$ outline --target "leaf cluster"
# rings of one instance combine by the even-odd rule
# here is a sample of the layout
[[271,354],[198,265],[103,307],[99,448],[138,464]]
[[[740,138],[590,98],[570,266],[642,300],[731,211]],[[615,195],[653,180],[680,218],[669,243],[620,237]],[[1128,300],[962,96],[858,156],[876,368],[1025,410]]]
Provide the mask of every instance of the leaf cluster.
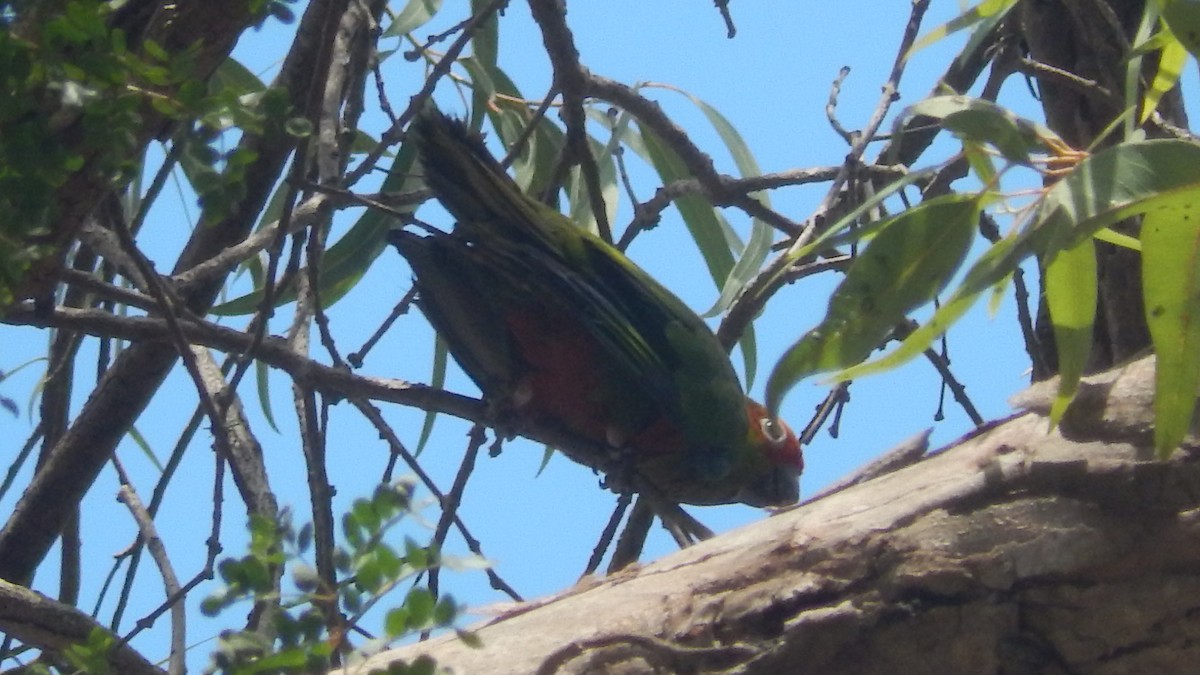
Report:
[[[774,409],[794,383],[819,372],[836,371],[833,380],[843,381],[891,369],[923,353],[985,293],[1001,298],[1021,262],[1035,257],[1045,271],[1043,289],[1053,326],[1061,380],[1050,418],[1056,424],[1073,400],[1092,345],[1098,294],[1096,239],[1141,251],[1147,321],[1158,360],[1156,448],[1162,458],[1178,447],[1190,427],[1200,376],[1200,221],[1193,212],[1200,197],[1200,146],[1190,140],[1146,140],[1145,133],[1124,122],[1149,119],[1164,92],[1178,81],[1178,57],[1185,47],[1197,54],[1199,44],[1180,43],[1150,4],[1144,17],[1144,38],[1136,53],[1163,52],[1152,85],[1138,96],[1139,63],[1131,63],[1127,112],[1107,130],[1118,141],[1101,150],[1076,151],[1050,130],[990,102],[959,95],[936,96],[911,106],[896,120],[895,135],[918,118],[952,133],[962,145],[956,158],[966,160],[982,187],[972,192],[931,198],[894,216],[864,223],[861,216],[883,199],[936,172],[939,167],[898,180],[807,244],[787,252],[797,262],[826,246],[849,243],[866,245],[833,295],[825,319],[790,348],[773,372],[768,385],[768,405]],[[987,208],[999,206],[1015,212],[1015,226],[966,264],[971,235]],[[984,2],[935,31],[917,47],[966,27],[989,32],[1016,2]],[[1025,205],[1009,208],[1001,179],[1021,169],[1033,169],[1045,185]],[[905,324],[907,313],[936,299],[958,274],[962,278],[922,326]],[[1172,2],[1167,16],[1174,24],[1200,25],[1200,3]],[[1134,215],[1144,217],[1139,239],[1107,228]],[[872,362],[863,363],[895,330],[900,347]]]
[[[357,499],[341,520],[345,544],[336,548],[334,556],[336,567],[345,580],[332,587],[324,583],[319,572],[302,559],[312,546],[313,530],[310,523],[294,530],[286,511],[277,523],[256,517],[249,522],[250,542],[246,555],[221,561],[217,569],[225,587],[202,601],[201,610],[210,617],[243,600],[257,601],[276,594],[276,579],[288,568],[298,594],[286,599],[281,610],[273,616],[275,632],[271,638],[256,630],[223,632],[209,671],[233,674],[304,672],[330,668],[335,650],[344,651],[345,636],[330,635],[326,606],[334,606],[345,613],[347,626],[355,626],[359,618],[401,583],[443,564],[438,554],[406,537],[401,551],[386,542],[386,535],[413,512],[411,484],[379,485],[371,497]],[[461,610],[450,595],[438,599],[424,587],[414,585],[399,604],[387,611],[383,634],[373,649],[415,632],[452,626]]]

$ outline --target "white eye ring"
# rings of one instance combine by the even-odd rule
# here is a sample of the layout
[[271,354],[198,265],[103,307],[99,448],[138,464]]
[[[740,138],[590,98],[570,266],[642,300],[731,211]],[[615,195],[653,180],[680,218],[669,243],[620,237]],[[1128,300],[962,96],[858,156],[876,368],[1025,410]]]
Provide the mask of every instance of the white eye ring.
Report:
[[786,434],[782,425],[773,419],[765,417],[759,420],[760,428],[766,438],[773,444],[779,444],[786,440]]

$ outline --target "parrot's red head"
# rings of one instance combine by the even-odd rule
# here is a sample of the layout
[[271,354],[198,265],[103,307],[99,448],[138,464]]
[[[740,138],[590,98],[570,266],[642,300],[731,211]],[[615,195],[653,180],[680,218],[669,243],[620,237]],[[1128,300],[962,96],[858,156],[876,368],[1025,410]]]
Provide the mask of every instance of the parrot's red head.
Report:
[[[750,472],[756,479],[744,487],[736,500],[752,506],[779,506],[793,503],[799,499],[799,476],[803,468],[803,456],[800,442],[787,424],[781,420],[770,415],[765,406],[746,398],[746,410],[749,423],[748,438],[750,461],[761,466],[758,470]],[[765,470],[761,469],[762,459],[769,468]]]

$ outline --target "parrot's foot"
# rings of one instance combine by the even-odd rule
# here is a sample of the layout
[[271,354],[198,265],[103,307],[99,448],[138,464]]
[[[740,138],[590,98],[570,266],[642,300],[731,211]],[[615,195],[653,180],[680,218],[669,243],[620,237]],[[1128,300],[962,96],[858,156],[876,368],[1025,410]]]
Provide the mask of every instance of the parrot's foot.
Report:
[[[517,396],[504,396],[500,397],[489,397],[485,400],[487,425],[494,430],[497,442],[494,447],[499,447],[500,441],[511,440],[517,436],[517,432],[526,422],[522,409],[523,402]],[[491,456],[496,456],[499,452],[493,452]]]
[[603,482],[604,487],[618,494],[637,493],[637,485],[635,457],[631,448],[625,447],[611,447],[609,451],[608,465]]
[[663,497],[651,486],[644,486],[619,538],[607,572],[612,574],[637,561],[640,556],[654,518],[658,518],[681,549],[714,536],[712,531],[688,513],[678,504]]

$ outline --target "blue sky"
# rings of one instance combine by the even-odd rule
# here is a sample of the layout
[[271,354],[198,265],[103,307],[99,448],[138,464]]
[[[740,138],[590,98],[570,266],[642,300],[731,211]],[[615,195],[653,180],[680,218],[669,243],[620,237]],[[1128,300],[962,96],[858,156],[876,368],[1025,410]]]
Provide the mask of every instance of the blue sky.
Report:
[[[730,3],[739,34],[730,41],[711,2],[573,1],[567,13],[584,63],[596,73],[629,83],[644,81],[669,83],[695,95],[722,111],[740,131],[765,172],[841,163],[848,149],[824,119],[829,87],[843,65],[851,68],[837,111],[844,127],[859,129],[872,114],[895,53],[911,3],[873,0],[773,3],[745,0]],[[542,446],[520,441],[507,443],[500,458],[481,458],[461,513],[499,573],[529,599],[571,586],[581,572],[614,502],[589,471],[557,456],[539,476]],[[934,424],[940,385],[930,365],[917,361],[904,368],[854,384],[837,440],[823,432],[807,450],[802,492],[809,495],[916,432],[933,425],[935,447],[970,431],[971,423],[951,399],[946,402],[946,421]],[[1026,363],[1013,318],[1014,302],[1008,297],[993,320],[980,306],[949,334],[953,366],[985,418],[1008,414],[1007,398],[1027,383]],[[202,438],[193,448],[158,521],[181,578],[191,577],[202,563],[212,469],[211,452]],[[629,255],[699,311],[711,306],[717,294],[673,209],[657,228],[636,240]],[[386,447],[346,404],[332,412],[329,454],[338,510],[370,492],[386,461]],[[752,393],[759,399],[769,367],[797,337],[820,320],[835,277],[806,280],[781,291],[757,322],[760,366]],[[359,288],[329,312],[343,354],[356,349],[409,287],[409,271],[390,249],[377,261]],[[295,424],[287,379],[273,377],[272,404],[283,434],[272,431],[262,419],[249,382],[242,390],[281,500],[302,515],[307,506],[301,450],[287,429]],[[129,544],[135,532],[113,497],[118,483],[110,469],[94,485],[84,512],[85,559],[84,606],[92,605],[113,555]],[[423,381],[428,378],[432,340],[422,317],[415,312],[403,317],[365,363],[363,374]],[[547,62],[524,3],[508,8],[501,27],[501,64],[528,97],[538,98],[550,83]],[[158,457],[164,458],[196,401],[189,380],[177,371],[137,427]],[[160,267],[168,268],[196,213],[193,200],[183,193],[165,198],[140,240]],[[902,82],[896,111],[928,94],[961,38],[917,53]],[[465,448],[465,425],[442,417],[421,461],[446,487]],[[650,93],[728,173],[734,165],[700,113],[682,96],[663,90]],[[291,27],[274,25],[260,33],[247,32],[235,55],[268,79],[290,41]],[[0,327],[0,369],[8,371],[43,350],[45,336],[34,330]],[[442,587],[475,606],[503,600],[477,571],[448,573]],[[787,398],[782,414],[796,428],[804,426],[827,389],[821,382],[803,382]],[[811,215],[826,187],[784,189],[771,196],[775,208],[797,221]],[[403,105],[422,73],[419,66],[393,56],[383,67],[394,105]],[[762,512],[745,507],[694,508],[698,518],[720,532],[764,516]],[[161,586],[147,564],[125,626],[161,602]],[[129,441],[118,452],[148,496],[156,471],[139,448]],[[2,456],[10,459],[36,422],[23,411],[19,420],[0,413],[0,428],[10,440]],[[422,413],[384,405],[384,412],[406,442],[415,445]],[[227,497],[224,542],[227,554],[241,554],[242,509]],[[24,404],[42,371],[35,365],[3,383],[2,393]],[[192,621],[190,635],[193,643],[242,618],[232,610],[220,622]],[[926,30],[956,14],[959,3],[938,0],[925,22]],[[467,3],[447,2],[446,17],[423,35],[458,21]],[[646,558],[668,553],[674,546],[656,529]],[[655,188],[650,173],[639,169],[638,195],[646,200]],[[49,565],[37,579],[39,589],[52,595],[57,588]],[[395,535],[428,538],[425,526],[411,522]],[[439,90],[443,108],[462,111],[452,90]],[[743,213],[728,210],[725,215],[744,234],[750,225]],[[469,394],[475,388],[456,371],[449,388]],[[365,118],[366,130],[377,135],[384,122],[378,115]],[[632,213],[625,203],[612,221],[620,228]],[[360,214],[339,215],[335,237]],[[282,309],[272,330],[284,330],[291,308]],[[203,664],[208,649],[202,644],[189,662]],[[12,509],[14,494],[0,499],[0,512]],[[464,552],[461,542],[450,540],[449,552]],[[165,636],[165,618],[153,631]],[[198,595],[187,602],[194,616]],[[100,616],[111,612],[111,596]],[[28,466],[16,485],[27,482]]]

